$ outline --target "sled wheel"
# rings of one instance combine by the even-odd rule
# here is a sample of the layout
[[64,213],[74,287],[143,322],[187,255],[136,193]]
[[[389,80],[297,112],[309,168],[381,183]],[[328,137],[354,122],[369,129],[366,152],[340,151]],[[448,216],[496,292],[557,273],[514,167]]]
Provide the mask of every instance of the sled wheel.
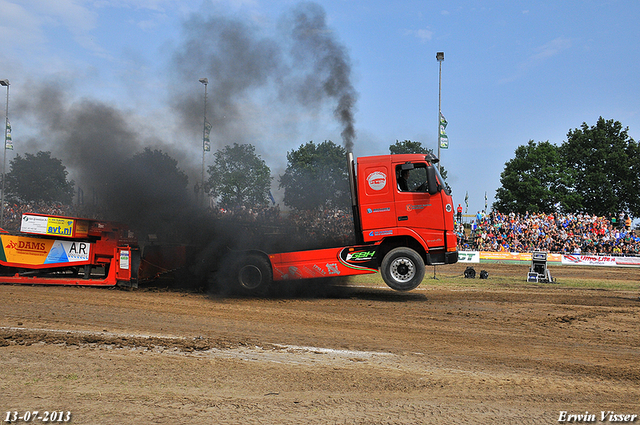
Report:
[[408,291],[414,289],[422,282],[425,272],[425,265],[420,255],[415,250],[408,248],[400,247],[394,249],[387,253],[382,262],[381,267],[381,273],[384,281],[392,289],[400,291]]

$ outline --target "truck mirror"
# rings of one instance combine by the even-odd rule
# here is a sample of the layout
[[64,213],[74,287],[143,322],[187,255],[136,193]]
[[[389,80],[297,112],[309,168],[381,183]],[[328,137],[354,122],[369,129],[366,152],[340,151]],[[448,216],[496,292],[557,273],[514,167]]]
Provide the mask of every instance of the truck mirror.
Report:
[[413,163],[409,163],[409,162],[401,165],[401,171],[413,170],[415,167]]
[[437,179],[435,167],[432,165],[428,165],[426,170],[427,172],[427,189],[429,194],[432,195],[436,194],[439,190],[439,187]]

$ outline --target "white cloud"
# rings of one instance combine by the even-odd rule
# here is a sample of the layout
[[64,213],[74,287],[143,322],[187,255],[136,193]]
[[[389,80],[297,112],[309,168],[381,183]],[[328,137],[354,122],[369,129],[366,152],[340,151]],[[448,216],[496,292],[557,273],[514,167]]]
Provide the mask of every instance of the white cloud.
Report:
[[7,0],[0,0],[0,15],[2,18],[0,21],[0,38],[5,46],[17,47],[42,42],[45,38],[41,28],[43,20],[27,10],[23,5]]
[[90,32],[96,27],[97,14],[84,5],[85,1],[81,0],[26,0],[22,1],[12,0],[0,0],[0,15],[2,19],[0,26],[0,37],[5,43],[14,48],[25,47],[33,47],[39,44],[44,48],[47,44],[56,40],[49,40],[47,34],[50,29],[62,29],[68,31],[76,43],[86,49],[101,53],[104,51],[92,41]]
[[519,64],[516,72],[511,76],[500,80],[500,83],[507,83],[512,82],[520,78],[531,69],[539,66],[551,58],[556,56],[569,49],[572,47],[572,43],[570,39],[563,37],[559,37],[545,44],[534,49],[534,53],[530,55],[527,59]]
[[557,55],[563,51],[569,49],[572,45],[571,40],[563,37],[559,37],[549,42],[544,45],[537,48],[535,54],[531,56],[527,62],[529,64],[535,64]]
[[432,31],[428,29],[421,29],[417,30],[405,30],[403,35],[407,35],[415,37],[419,39],[423,43],[431,40],[433,36],[433,31]]

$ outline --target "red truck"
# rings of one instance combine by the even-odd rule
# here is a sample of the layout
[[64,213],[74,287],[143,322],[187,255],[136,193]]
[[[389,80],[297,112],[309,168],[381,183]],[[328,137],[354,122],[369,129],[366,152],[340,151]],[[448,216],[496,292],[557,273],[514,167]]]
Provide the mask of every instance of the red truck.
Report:
[[[218,280],[245,294],[264,294],[275,281],[338,277],[380,272],[385,283],[394,290],[407,291],[418,286],[424,278],[425,265],[450,264],[458,261],[452,199],[434,165],[438,160],[432,155],[409,154],[362,157],[356,163],[349,153],[348,163],[356,241],[354,245],[303,251],[269,253],[259,250],[223,251],[206,252],[215,258],[216,270],[214,274]],[[192,263],[193,247],[177,245],[167,246],[155,245],[145,246],[143,255],[134,234],[123,224],[98,220],[31,213],[22,215],[21,233],[1,233],[0,238],[0,283],[112,286],[116,285],[137,287],[139,280],[147,280]]]
[[452,198],[434,165],[439,160],[431,154],[408,154],[362,157],[357,160],[357,172],[353,154],[348,154],[348,163],[356,241],[355,245],[323,249],[269,254],[259,251],[246,251],[240,254],[232,275],[234,285],[243,292],[251,294],[262,293],[275,281],[346,276],[380,272],[385,283],[394,290],[407,291],[416,288],[424,278],[426,265],[452,264],[458,261],[457,240],[454,230],[454,215]]

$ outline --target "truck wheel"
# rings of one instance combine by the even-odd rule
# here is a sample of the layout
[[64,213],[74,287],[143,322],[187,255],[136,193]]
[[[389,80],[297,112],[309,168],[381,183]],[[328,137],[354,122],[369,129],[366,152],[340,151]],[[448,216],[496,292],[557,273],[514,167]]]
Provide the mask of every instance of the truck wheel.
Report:
[[381,265],[381,273],[384,281],[392,289],[400,291],[408,291],[414,289],[422,282],[425,272],[425,265],[420,255],[415,250],[408,248],[400,247],[392,250],[385,255]]
[[236,280],[238,285],[238,289],[243,293],[249,295],[265,295],[267,292],[272,282],[272,272],[270,262],[262,256],[253,254],[249,254],[240,262],[237,268]]

